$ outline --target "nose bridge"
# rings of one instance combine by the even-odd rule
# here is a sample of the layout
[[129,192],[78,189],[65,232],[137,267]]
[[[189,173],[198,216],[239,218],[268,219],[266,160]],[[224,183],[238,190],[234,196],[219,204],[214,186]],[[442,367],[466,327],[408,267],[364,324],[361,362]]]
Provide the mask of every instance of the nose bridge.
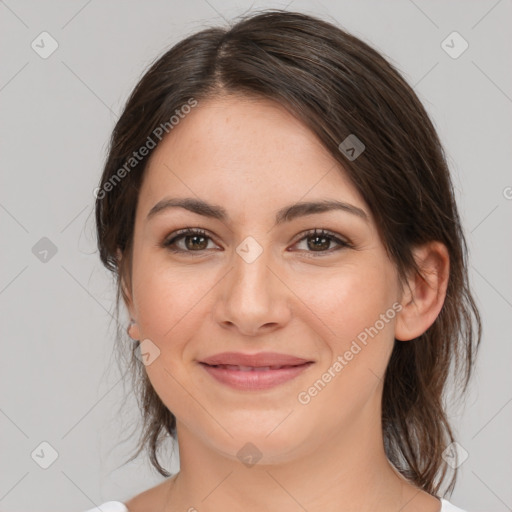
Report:
[[248,300],[254,300],[266,302],[271,300],[271,285],[269,277],[269,266],[271,258],[271,250],[269,246],[264,246],[253,237],[248,235],[237,247],[233,258],[234,272],[233,270],[231,294],[235,298],[237,295],[247,303]]
[[286,310],[283,292],[279,286],[279,281],[272,271],[272,251],[269,245],[264,246],[253,237],[249,236],[237,246],[233,256],[232,263],[233,267],[222,294],[222,306],[217,310],[220,315],[217,320],[237,325],[239,329],[248,333],[255,333],[259,327],[268,324],[278,324],[284,322],[286,315]]

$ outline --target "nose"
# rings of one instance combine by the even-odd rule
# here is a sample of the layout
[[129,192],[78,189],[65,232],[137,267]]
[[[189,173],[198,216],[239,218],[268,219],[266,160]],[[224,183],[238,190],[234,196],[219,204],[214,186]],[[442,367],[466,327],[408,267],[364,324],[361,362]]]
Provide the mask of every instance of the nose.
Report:
[[284,326],[289,321],[291,314],[289,307],[290,291],[283,279],[279,275],[278,266],[271,256],[271,250],[266,248],[255,259],[247,258],[243,251],[233,253],[231,269],[223,280],[216,299],[214,315],[219,325],[226,329],[236,330],[240,334],[250,336],[271,332]]

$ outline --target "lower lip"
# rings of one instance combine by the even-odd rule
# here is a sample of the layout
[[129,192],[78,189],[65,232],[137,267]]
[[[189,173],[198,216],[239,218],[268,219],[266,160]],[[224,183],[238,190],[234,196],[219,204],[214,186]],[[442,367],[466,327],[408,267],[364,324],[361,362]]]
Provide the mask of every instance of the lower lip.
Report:
[[218,381],[239,390],[261,390],[268,389],[288,381],[296,377],[312,365],[312,361],[301,365],[291,367],[272,370],[256,371],[252,370],[248,371],[235,370],[210,366],[200,363],[203,368],[213,377]]

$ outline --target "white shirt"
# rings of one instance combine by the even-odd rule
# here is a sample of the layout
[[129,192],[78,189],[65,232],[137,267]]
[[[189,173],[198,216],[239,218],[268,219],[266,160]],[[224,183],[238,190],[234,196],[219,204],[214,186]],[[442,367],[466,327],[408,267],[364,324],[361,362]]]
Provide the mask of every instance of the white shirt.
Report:
[[[116,501],[110,501],[103,504],[98,507],[84,511],[87,512],[129,512],[127,508],[123,503]],[[455,506],[446,500],[441,499],[442,506],[440,512],[467,512]]]

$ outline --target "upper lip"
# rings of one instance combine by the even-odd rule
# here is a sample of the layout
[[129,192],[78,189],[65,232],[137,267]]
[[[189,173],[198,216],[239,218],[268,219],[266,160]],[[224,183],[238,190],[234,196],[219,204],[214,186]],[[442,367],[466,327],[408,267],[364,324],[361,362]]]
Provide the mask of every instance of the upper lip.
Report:
[[210,365],[234,365],[254,367],[280,366],[291,365],[295,366],[313,361],[290,355],[271,352],[263,352],[252,354],[248,354],[237,352],[223,352],[211,356],[201,360],[200,362]]

